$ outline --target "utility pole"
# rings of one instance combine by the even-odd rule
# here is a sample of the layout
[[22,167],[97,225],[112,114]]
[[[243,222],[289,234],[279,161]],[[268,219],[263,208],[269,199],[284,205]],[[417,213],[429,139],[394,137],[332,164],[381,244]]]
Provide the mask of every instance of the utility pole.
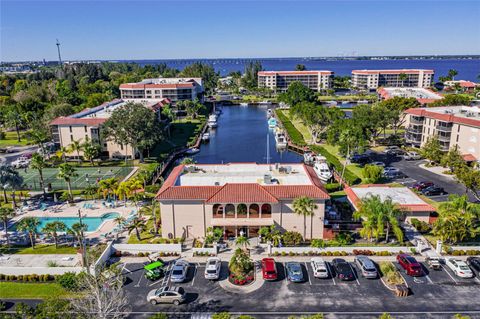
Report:
[[59,65],[62,65],[62,61],[60,51],[60,43],[58,39],[56,39],[56,44],[58,53]]

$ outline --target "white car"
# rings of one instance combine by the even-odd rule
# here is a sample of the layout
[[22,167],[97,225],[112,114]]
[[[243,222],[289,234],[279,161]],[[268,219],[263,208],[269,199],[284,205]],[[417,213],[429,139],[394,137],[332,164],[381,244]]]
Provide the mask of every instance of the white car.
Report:
[[311,259],[311,266],[313,270],[314,273],[314,277],[319,278],[327,278],[329,277],[329,273],[326,262],[321,258],[319,257],[315,257]]
[[17,169],[24,168],[28,167],[30,163],[31,162],[27,159],[19,158],[11,163],[11,166]]
[[402,157],[406,160],[419,160],[423,158],[416,152],[408,152]]
[[205,279],[211,280],[215,280],[219,279],[221,267],[221,259],[217,257],[211,257],[207,259],[205,271],[204,276],[205,274]]
[[171,282],[180,283],[186,281],[189,264],[187,261],[183,260],[179,259],[181,260],[177,260],[173,266],[171,274]]
[[472,271],[467,264],[463,261],[458,259],[452,258],[446,258],[445,262],[448,267],[453,271],[456,276],[463,278],[472,278],[474,275]]
[[384,173],[387,174],[387,173],[391,173],[396,174],[394,173],[398,173],[401,171],[397,168],[393,167],[388,166],[390,167],[385,167],[384,169]]

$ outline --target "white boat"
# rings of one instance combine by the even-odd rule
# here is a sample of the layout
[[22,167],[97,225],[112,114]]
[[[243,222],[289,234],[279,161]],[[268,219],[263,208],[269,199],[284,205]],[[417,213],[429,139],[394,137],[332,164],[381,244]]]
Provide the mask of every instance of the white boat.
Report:
[[305,151],[303,155],[304,159],[304,163],[307,164],[311,165],[315,162],[316,154],[311,151]]
[[279,148],[283,148],[287,147],[287,139],[285,133],[278,129],[275,135],[276,147]]
[[198,153],[200,150],[197,148],[190,148],[186,150],[185,153],[186,154],[190,155]]
[[201,139],[203,140],[201,141],[209,141],[210,137],[210,134],[207,132],[203,134]]
[[366,100],[359,100],[358,99],[357,104],[367,104],[370,103]]
[[342,101],[341,104],[344,105],[351,103],[348,101]]
[[249,104],[245,102],[243,102],[239,104],[241,105],[239,106],[248,106]]
[[273,112],[272,109],[268,109],[267,112],[267,117],[269,118],[273,116]]
[[331,179],[333,175],[329,168],[325,157],[321,156],[316,156],[316,160],[313,168],[315,172],[321,181],[326,182]]
[[272,117],[268,119],[268,124],[269,128],[275,128],[277,126],[277,122],[275,118]]
[[332,101],[334,100],[330,101],[326,101],[326,104],[331,105],[337,105],[337,101]]
[[210,128],[214,128],[218,126],[217,121],[217,116],[214,114],[213,114],[209,116],[208,122],[207,124]]
[[262,101],[257,104],[261,105],[270,105],[273,103],[270,101],[264,100],[266,101]]

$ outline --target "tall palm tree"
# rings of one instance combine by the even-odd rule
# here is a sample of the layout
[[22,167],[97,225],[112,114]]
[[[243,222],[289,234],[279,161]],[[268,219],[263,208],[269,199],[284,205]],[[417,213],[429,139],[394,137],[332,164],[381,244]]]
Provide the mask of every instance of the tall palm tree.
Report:
[[48,223],[42,228],[42,232],[53,238],[55,243],[55,247],[58,248],[58,232],[62,232],[66,231],[67,228],[65,223],[60,221],[54,221]]
[[136,218],[133,219],[127,227],[129,236],[133,230],[134,231],[135,231],[138,241],[141,241],[141,231],[143,231],[146,227],[146,223],[144,219],[136,217]]
[[455,80],[455,76],[458,75],[458,71],[454,69],[450,69],[448,72],[448,78],[449,76],[452,80],[453,81]]
[[129,187],[130,193],[135,204],[136,209],[139,210],[138,207],[138,202],[141,198],[142,194],[143,194],[144,190],[142,192],[143,186],[142,182],[138,179],[135,178],[130,180],[128,185]]
[[[315,213],[315,209],[317,209],[317,206],[313,199],[309,197],[305,196],[302,196],[295,199],[294,198],[293,205],[293,209],[295,214],[300,215],[304,217],[304,241],[306,237],[306,218],[310,216],[313,221],[313,217]],[[309,237],[312,237],[313,231],[313,223],[311,223],[311,236]]]
[[449,197],[449,201],[444,202],[440,205],[439,210],[443,210],[448,211],[456,210],[463,214],[466,214],[470,213],[476,215],[480,219],[480,204],[475,204],[477,203],[470,202],[467,195],[463,195],[451,194]]
[[8,207],[0,207],[0,219],[3,223],[3,227],[5,232],[5,236],[7,241],[7,246],[9,246],[8,226],[8,222],[14,217],[15,217],[15,213],[13,209]]
[[80,151],[84,150],[83,149],[83,145],[81,142],[81,140],[73,140],[69,146],[69,153],[74,153],[74,151],[77,155],[78,160],[79,164],[81,162],[80,155]]
[[72,235],[76,238],[78,242],[80,247],[82,247],[83,243],[84,232],[86,232],[88,228],[88,227],[86,224],[77,222],[79,223],[75,223],[70,227],[72,228],[67,229],[67,233],[71,234]]
[[103,179],[99,181],[99,185],[98,192],[102,194],[104,199],[105,199],[111,195],[114,195],[116,190],[118,189],[118,180],[115,178],[106,178],[108,179]]
[[35,244],[35,238],[37,231],[37,227],[39,226],[40,222],[38,218],[32,217],[26,217],[24,218],[23,218],[18,222],[16,226],[17,230],[27,232],[29,236],[32,248],[34,248]]
[[3,189],[4,201],[8,204],[8,200],[6,190],[11,187],[12,191],[12,200],[15,208],[16,206],[15,195],[15,191],[20,188],[23,184],[23,178],[13,167],[5,165],[0,165],[0,185]]
[[45,159],[42,155],[38,153],[34,153],[32,156],[31,160],[30,167],[37,170],[39,175],[41,188],[42,188],[44,196],[45,196],[45,187],[43,174],[43,170],[47,165]]
[[115,194],[117,195],[120,200],[124,200],[125,202],[125,207],[126,205],[128,197],[129,199],[130,193],[131,191],[130,186],[128,181],[124,181],[119,183],[117,189],[115,190]]
[[[114,218],[114,221],[118,227],[122,226],[125,222],[127,220],[123,217],[121,216],[117,216],[119,217]],[[116,239],[118,239],[118,232],[116,232]]]
[[235,243],[237,247],[242,247],[245,251],[249,245],[250,247],[250,243],[249,239],[245,236],[240,236],[236,238]]
[[62,163],[64,164],[60,164],[58,173],[57,178],[62,179],[64,179],[67,184],[68,192],[69,192],[70,200],[72,200],[73,196],[71,188],[71,179],[78,176],[74,167],[70,165],[67,163]]
[[405,80],[407,80],[408,76],[404,73],[400,73],[398,77],[398,78],[402,83],[402,88],[404,85]]
[[385,235],[385,241],[388,242],[390,230],[391,229],[398,241],[403,242],[404,236],[399,224],[399,219],[405,212],[401,207],[392,202],[392,198],[387,197],[383,202],[379,196],[372,195],[362,199],[358,210],[353,214],[354,218],[363,219],[362,223],[363,229],[361,234],[368,238],[374,237],[378,240]]
[[66,163],[66,156],[69,152],[69,149],[66,147],[63,146],[59,148],[56,153],[56,156],[65,163]]

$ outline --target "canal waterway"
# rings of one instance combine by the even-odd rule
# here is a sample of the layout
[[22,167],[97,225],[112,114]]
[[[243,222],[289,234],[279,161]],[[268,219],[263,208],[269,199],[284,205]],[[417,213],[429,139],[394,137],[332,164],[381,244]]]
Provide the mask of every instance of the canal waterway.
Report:
[[302,161],[302,156],[287,150],[280,151],[276,149],[274,135],[274,131],[268,127],[267,109],[272,106],[256,106],[251,105],[247,106],[221,106],[222,112],[218,119],[218,127],[214,129],[210,129],[210,141],[201,145],[200,152],[192,157],[199,163],[209,164],[216,163],[243,162],[248,162],[267,163],[267,139],[269,146],[269,151],[270,163],[298,163]]

